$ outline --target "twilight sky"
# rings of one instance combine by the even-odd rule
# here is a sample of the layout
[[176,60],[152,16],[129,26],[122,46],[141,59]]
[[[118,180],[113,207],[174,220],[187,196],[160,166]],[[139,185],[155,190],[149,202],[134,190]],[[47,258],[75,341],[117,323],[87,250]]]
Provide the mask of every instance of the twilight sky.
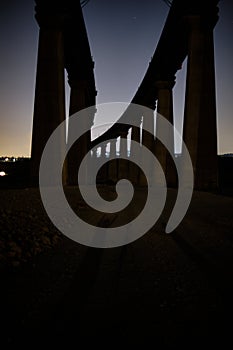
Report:
[[[169,8],[162,0],[146,0],[142,1],[130,0],[91,0],[84,8],[84,16],[95,66],[96,85],[98,90],[97,103],[116,101],[123,102],[129,102],[133,96],[145,73],[159,39]],[[38,38],[38,26],[34,18],[34,0],[2,0],[0,7],[0,156],[30,156],[33,108]],[[219,4],[220,12],[220,18],[215,28],[216,78],[218,137],[218,154],[233,152],[233,118],[232,114],[233,106],[233,47],[232,43],[233,33],[233,0],[221,0]],[[180,130],[183,116],[183,104],[185,83],[184,79],[186,67],[184,63],[183,69],[177,73],[177,83],[174,89],[174,101],[176,126]],[[105,122],[99,120],[95,123]]]

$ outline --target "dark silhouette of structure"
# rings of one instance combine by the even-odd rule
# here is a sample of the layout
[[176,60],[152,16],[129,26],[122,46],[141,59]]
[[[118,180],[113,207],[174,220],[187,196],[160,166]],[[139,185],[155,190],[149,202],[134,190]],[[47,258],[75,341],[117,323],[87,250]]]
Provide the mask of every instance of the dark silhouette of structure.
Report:
[[[173,124],[173,107],[172,90],[175,83],[175,76],[187,56],[188,62],[186,85],[183,137],[191,156],[194,172],[196,189],[215,189],[218,184],[216,113],[214,51],[213,31],[218,19],[218,0],[207,0],[204,7],[201,0],[191,0],[184,2],[180,0],[174,0],[171,5],[169,13],[158,44],[146,73],[131,102],[142,105],[158,111]],[[64,96],[64,68],[66,68],[71,89],[70,102],[70,115],[84,108],[95,104],[96,93],[94,80],[93,67],[81,6],[76,10],[77,2],[70,0],[61,6],[54,2],[48,7],[45,1],[37,0],[36,13],[36,18],[40,27],[37,75],[32,144],[32,177],[36,179],[38,175],[39,164],[42,151],[51,133],[65,117]],[[97,145],[104,140],[106,147],[109,139],[121,138],[120,152],[127,152],[125,139],[131,129],[131,139],[141,143],[150,148],[162,165],[169,185],[176,186],[177,182],[175,168],[165,147],[152,136],[146,133],[140,134],[140,123],[154,124],[154,114],[144,116],[138,115],[138,127],[115,124],[106,133],[91,142],[90,133],[83,136],[72,148],[67,157],[67,163],[64,167],[64,181],[68,184],[75,184],[77,180],[78,163],[91,147],[93,148],[93,162],[96,155]],[[127,164],[119,159],[110,162],[103,167],[99,175],[102,182],[115,181],[122,176],[122,171],[130,175],[133,182],[139,185],[144,185],[145,180],[136,169],[134,163]],[[110,152],[116,153],[115,141],[110,147]],[[118,122],[124,121],[127,114],[126,110]],[[88,121],[91,129],[92,120]],[[101,153],[105,155],[104,148]]]
[[[94,65],[91,55],[84,21],[82,13],[80,1],[68,0],[64,2],[50,1],[49,3],[43,0],[36,0],[36,19],[40,27],[36,84],[34,110],[33,129],[31,159],[31,175],[33,184],[38,182],[39,166],[42,153],[45,145],[50,136],[60,123],[65,120],[65,95],[64,68],[67,71],[70,88],[70,115],[82,109],[95,104],[96,91],[93,70]],[[64,167],[64,181],[72,185],[76,174],[75,168],[78,165],[75,159],[86,153],[90,143],[90,133],[80,140],[81,148],[74,145],[69,153],[68,159]],[[64,143],[65,134],[60,138]],[[60,150],[54,150],[56,153]]]

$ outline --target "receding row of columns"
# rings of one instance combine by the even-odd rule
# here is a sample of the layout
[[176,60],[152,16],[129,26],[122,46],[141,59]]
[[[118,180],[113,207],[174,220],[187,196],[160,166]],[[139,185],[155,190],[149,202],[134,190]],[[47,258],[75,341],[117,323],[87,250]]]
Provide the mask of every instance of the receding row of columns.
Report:
[[[95,91],[88,80],[82,74],[82,67],[76,67],[79,60],[79,54],[78,50],[68,52],[68,63],[66,55],[68,50],[64,48],[64,16],[60,13],[54,13],[52,19],[38,8],[36,18],[40,26],[37,72],[35,98],[33,128],[31,162],[31,173],[32,179],[38,178],[40,158],[44,147],[49,137],[59,124],[65,120],[65,106],[64,67],[68,72],[69,82],[71,89],[69,114],[71,115],[95,103]],[[213,29],[216,23],[216,16],[211,17],[204,22],[200,15],[191,15],[184,19],[188,35],[188,59],[184,116],[183,137],[188,149],[193,163],[195,183],[195,188],[202,189],[212,189],[217,187],[217,144],[214,54]],[[138,122],[138,127],[133,126],[131,132],[131,140],[141,143],[153,152],[163,168],[169,186],[176,186],[178,181],[175,167],[170,155],[165,146],[154,136],[154,112],[152,108]],[[82,159],[89,151],[91,142],[91,128],[94,116],[86,119],[87,127],[89,131],[73,146],[68,155],[64,169],[64,183],[72,185],[77,184],[77,172]],[[169,78],[165,77],[155,81],[154,86],[156,91],[157,111],[173,125],[173,89],[175,82],[175,77],[170,74]],[[135,184],[144,185],[146,181],[139,171],[136,165],[117,159],[103,168],[101,178],[102,182],[115,181],[119,178],[129,176]],[[121,138],[120,145],[120,155],[127,157],[127,132],[122,132],[116,136]],[[116,153],[116,145],[112,142],[110,146],[110,157]],[[170,148],[174,151],[174,135],[169,135]],[[140,134],[140,122],[144,123],[142,138]],[[162,127],[156,121],[156,133]],[[61,136],[61,143],[64,144],[65,134]],[[130,152],[135,152],[132,145]],[[150,130],[149,134],[145,129]]]
[[[117,138],[110,142],[107,141],[104,145],[95,147],[92,151],[91,155],[92,161],[92,165],[95,169],[98,162],[101,162],[100,158],[106,158],[110,161],[104,165],[97,178],[97,182],[114,182],[121,178],[128,178],[136,185],[146,185],[147,181],[145,177],[134,162],[128,162],[122,161],[122,158],[128,158],[129,161],[132,154],[135,154],[134,143],[129,142],[132,140],[139,144],[144,146],[150,150],[159,161],[169,181],[170,179],[169,186],[176,186],[176,178],[175,169],[171,162],[166,148],[156,138],[155,127],[156,113],[151,109],[147,109],[146,113],[139,122],[137,127],[135,126],[131,127],[128,131],[121,132]],[[159,82],[161,88],[160,97],[164,103],[167,97],[172,98],[172,85],[167,82]],[[153,167],[151,163],[150,176],[156,176]],[[168,113],[171,116],[168,121],[172,122],[172,113]],[[174,136],[172,140],[173,146],[173,153],[174,151]],[[147,161],[142,157],[142,169],[143,167],[143,161]],[[159,124],[157,122],[156,129],[159,129]],[[170,107],[167,111],[171,112]],[[172,170],[174,174],[170,174]]]

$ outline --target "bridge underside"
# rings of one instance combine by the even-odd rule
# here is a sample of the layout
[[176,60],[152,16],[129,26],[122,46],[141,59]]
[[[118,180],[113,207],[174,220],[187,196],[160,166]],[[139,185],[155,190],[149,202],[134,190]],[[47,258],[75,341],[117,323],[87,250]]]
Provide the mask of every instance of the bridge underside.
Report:
[[[195,188],[207,190],[216,189],[218,184],[216,116],[215,75],[213,30],[218,19],[218,0],[208,0],[203,7],[203,2],[195,0],[186,1],[174,0],[171,7],[158,44],[146,73],[131,102],[148,107],[153,111],[155,110],[173,124],[173,90],[176,74],[187,57],[188,64],[187,68],[183,136],[193,162]],[[40,35],[39,44],[32,145],[32,176],[34,180],[38,178],[39,164],[43,149],[50,135],[65,118],[64,67],[68,73],[68,81],[71,87],[70,102],[70,115],[91,105],[95,105],[96,93],[93,70],[93,65],[84,22],[81,9],[75,10],[77,4],[70,0],[61,8],[54,2],[53,7],[48,8],[44,1],[36,0],[36,18],[40,27]],[[147,133],[140,134],[140,124],[154,125],[156,117],[152,112],[144,116],[138,115],[138,127],[115,124],[103,135],[92,141],[90,133],[85,134],[72,148],[68,155],[64,168],[64,183],[72,185],[77,184],[77,177],[78,167],[83,157],[92,148],[91,155],[93,162],[98,162],[96,154],[100,155],[98,148],[99,142],[105,142],[100,156],[105,157],[106,146],[110,153],[114,153],[116,160],[110,162],[104,166],[99,174],[99,180],[104,183],[115,182],[123,176],[130,177],[135,185],[145,185],[145,178],[140,175],[134,164],[116,158],[116,142],[108,143],[109,139],[120,139],[120,154],[127,154],[127,146],[124,139],[130,136],[131,140],[138,142],[148,147],[156,156],[163,168],[169,186],[177,186],[176,170],[167,149],[156,138],[156,134],[151,136]],[[87,125],[91,128],[94,119],[94,115],[87,118]],[[127,116],[127,110],[118,121],[124,121]],[[173,136],[170,142],[174,144]],[[62,135],[63,141],[66,135]]]

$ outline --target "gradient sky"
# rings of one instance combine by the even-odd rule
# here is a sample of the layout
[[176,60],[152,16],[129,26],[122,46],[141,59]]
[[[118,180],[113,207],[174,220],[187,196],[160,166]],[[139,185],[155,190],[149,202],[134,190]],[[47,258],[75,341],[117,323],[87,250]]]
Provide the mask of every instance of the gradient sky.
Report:
[[[128,0],[92,0],[84,7],[84,14],[92,53],[95,64],[96,85],[98,90],[97,103],[116,101],[123,102],[129,102],[133,96],[145,73],[159,39],[169,8],[162,0],[146,0],[142,1]],[[30,156],[33,108],[38,38],[38,26],[34,18],[34,0],[2,0],[0,7],[0,129],[0,156]],[[233,33],[233,0],[223,0],[219,2],[220,18],[215,29],[216,77],[218,136],[218,154],[233,152],[233,119],[232,115],[233,105],[233,47],[232,43]],[[177,83],[174,90],[175,119],[177,128],[181,128],[183,113],[183,104],[185,83],[184,79],[186,67],[184,63],[182,70],[177,73]],[[97,124],[105,121],[97,120]]]

